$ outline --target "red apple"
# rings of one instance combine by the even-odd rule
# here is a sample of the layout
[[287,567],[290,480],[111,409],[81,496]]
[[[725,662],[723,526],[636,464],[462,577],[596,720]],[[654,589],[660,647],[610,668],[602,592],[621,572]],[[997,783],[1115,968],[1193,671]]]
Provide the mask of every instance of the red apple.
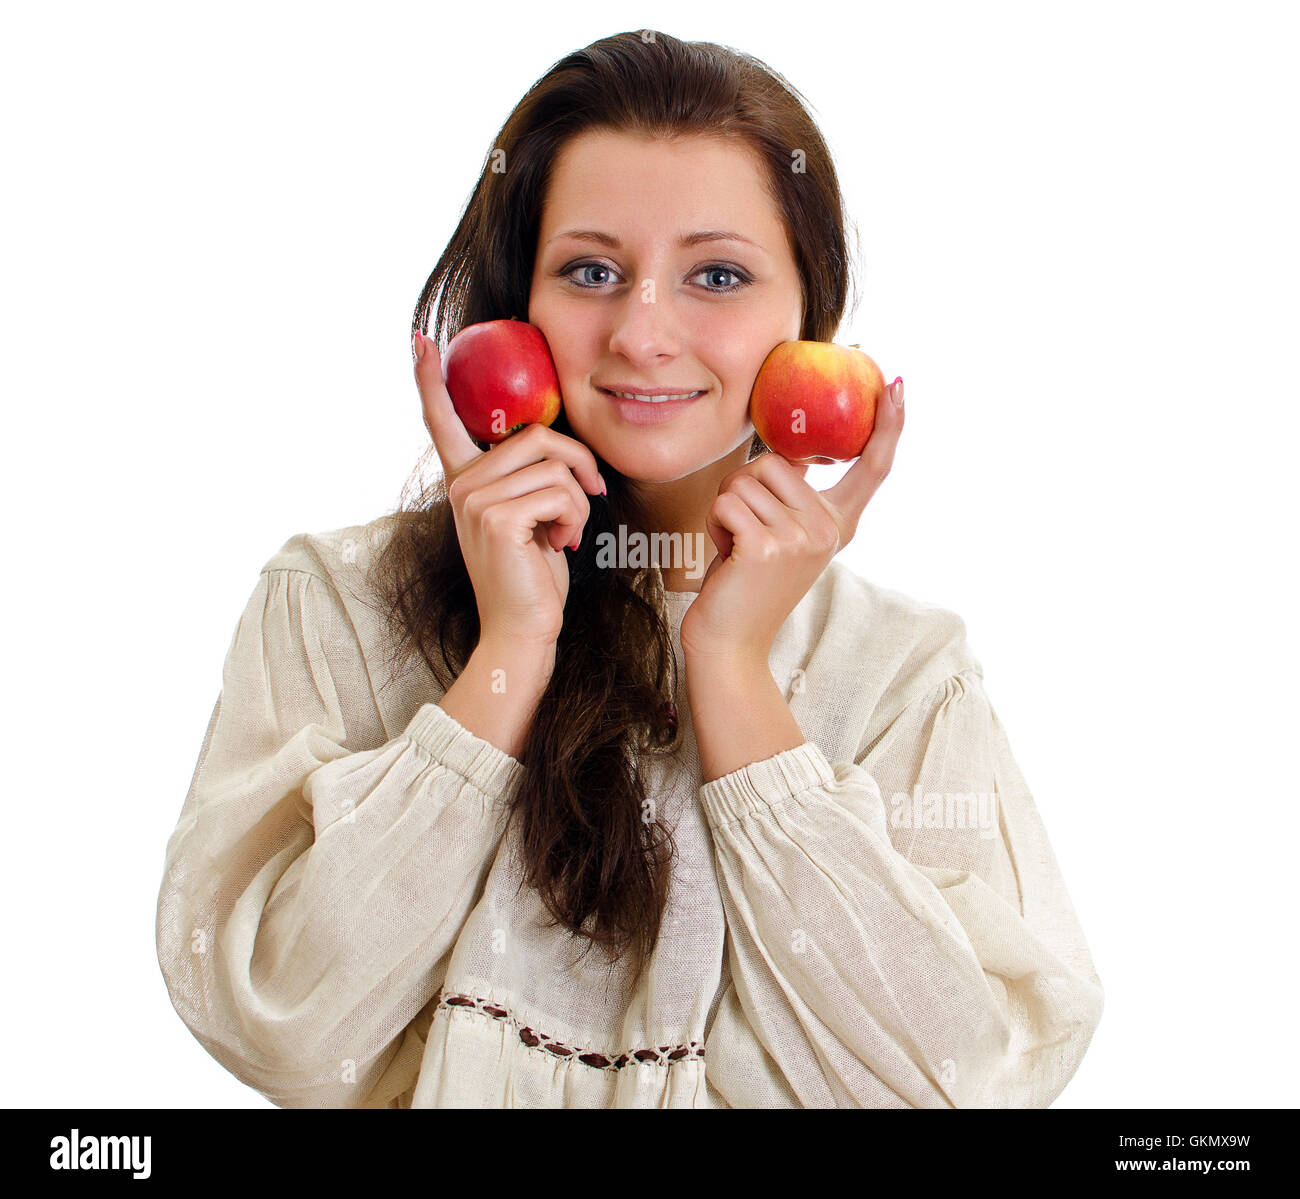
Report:
[[765,359],[752,386],[749,413],[756,432],[771,450],[794,462],[820,464],[851,460],[860,456],[873,430],[876,406],[885,392],[884,376],[874,361],[857,347],[814,341],[791,341],[778,344]]
[[531,422],[550,426],[561,411],[561,395],[556,369],[543,332],[534,325],[512,318],[477,323],[466,327],[450,340],[442,359],[445,384],[457,414],[471,436],[483,442],[497,443]]

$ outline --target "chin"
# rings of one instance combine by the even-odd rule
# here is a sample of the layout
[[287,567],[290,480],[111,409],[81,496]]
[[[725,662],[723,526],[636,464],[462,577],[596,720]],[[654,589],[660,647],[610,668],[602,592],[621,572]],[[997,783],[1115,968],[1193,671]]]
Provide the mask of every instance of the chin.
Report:
[[[679,446],[658,455],[644,450],[636,452],[623,447],[615,451],[615,456],[604,459],[629,480],[647,484],[672,483],[689,477],[712,466],[733,452],[735,447],[714,446],[700,447],[693,452],[683,452]],[[747,444],[750,438],[746,437],[743,444]]]
[[691,475],[708,463],[703,458],[685,457],[679,452],[666,452],[661,455],[642,451],[638,452],[624,446],[620,447],[610,446],[607,451],[598,451],[603,460],[627,479],[635,482],[648,484],[673,482]]

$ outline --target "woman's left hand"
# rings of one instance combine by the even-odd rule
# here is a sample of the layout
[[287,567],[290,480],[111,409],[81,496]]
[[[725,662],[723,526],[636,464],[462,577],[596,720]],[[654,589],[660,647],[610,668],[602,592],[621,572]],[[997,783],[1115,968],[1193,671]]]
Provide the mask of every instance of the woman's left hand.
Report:
[[832,488],[818,493],[804,479],[809,464],[796,464],[774,453],[764,453],[724,479],[705,523],[718,552],[705,574],[699,595],[688,607],[680,627],[684,656],[766,666],[770,649],[781,626],[839,550],[853,538],[863,510],[890,471],[904,420],[901,379],[880,398],[874,428],[861,456]]

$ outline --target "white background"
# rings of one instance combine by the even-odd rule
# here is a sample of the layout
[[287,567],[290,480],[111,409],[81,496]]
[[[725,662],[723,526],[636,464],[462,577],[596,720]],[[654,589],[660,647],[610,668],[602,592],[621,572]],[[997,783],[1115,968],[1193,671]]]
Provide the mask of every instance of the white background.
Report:
[[871,580],[960,612],[1053,843],[1107,993],[1102,1025],[1059,1106],[1280,1106],[1294,1103],[1295,922],[1297,661],[1294,616],[1297,277],[1296,48],[1289,5],[1249,3],[733,5],[694,0],[687,4],[295,4],[6,6],[0,37],[3,162],[4,489],[9,521],[5,606],[6,1106],[268,1106],[206,1055],[173,1011],[154,954],[154,917],[162,864],[220,683],[222,659],[260,567],[292,534],[363,523],[391,510],[426,441],[410,370],[409,317],[504,119],[526,88],[562,55],[607,34],[646,27],[753,52],[804,91],[831,146],[861,239],[860,304],[839,332],[907,382],[907,424],[894,466],[843,559]]

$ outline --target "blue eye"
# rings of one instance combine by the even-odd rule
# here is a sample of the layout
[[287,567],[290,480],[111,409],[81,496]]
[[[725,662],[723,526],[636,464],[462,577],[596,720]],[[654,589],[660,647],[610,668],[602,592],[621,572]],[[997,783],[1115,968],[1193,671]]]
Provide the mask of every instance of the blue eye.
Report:
[[722,292],[730,292],[738,290],[750,281],[732,268],[718,265],[708,267],[698,273],[706,275],[722,274],[731,276],[737,281],[729,285],[709,286],[711,290]]
[[[716,285],[704,284],[705,289],[715,294],[727,294],[736,292],[753,282],[750,278],[735,268],[720,264],[713,264],[696,272],[694,278],[703,275],[723,275],[732,277],[735,281],[729,284]],[[603,287],[608,280],[598,282],[586,281],[570,278],[574,273],[591,271],[604,272],[608,275],[613,274],[612,268],[603,263],[593,261],[576,264],[559,274],[581,289],[594,290]]]
[[[603,264],[597,263],[585,263],[574,268],[569,273],[580,270],[585,271],[593,270],[609,273],[610,269]],[[589,281],[578,285],[582,286],[597,287],[603,285],[600,283],[594,283]]]

